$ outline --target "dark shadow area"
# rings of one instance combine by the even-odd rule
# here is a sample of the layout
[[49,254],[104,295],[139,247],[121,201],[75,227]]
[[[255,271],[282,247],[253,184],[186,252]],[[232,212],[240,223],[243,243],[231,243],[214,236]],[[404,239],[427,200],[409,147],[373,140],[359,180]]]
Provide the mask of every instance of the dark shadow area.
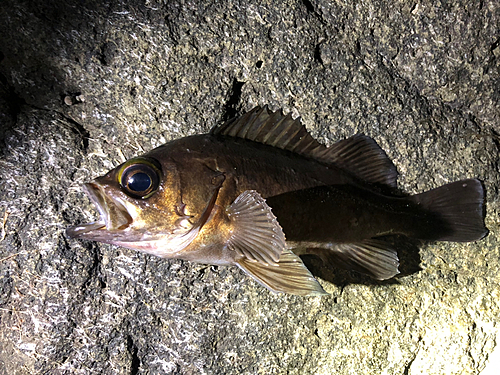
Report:
[[[96,61],[104,66],[109,65],[118,52],[115,44],[109,41],[109,26],[105,23],[98,21],[105,17],[111,22],[123,19],[122,13],[133,12],[135,16],[143,14],[146,20],[152,11],[143,9],[141,4],[131,4],[114,1],[108,2],[71,0],[67,1],[15,1],[5,0],[0,5],[0,111],[3,117],[9,116],[5,121],[1,119],[0,142],[4,141],[6,132],[14,127],[22,105],[37,109],[53,110],[62,113],[67,105],[79,103],[73,99],[82,90],[70,79],[71,70],[65,71],[63,67],[69,64],[87,71]],[[66,102],[71,99],[71,103]]]
[[[43,108],[56,107],[62,104],[61,96],[67,91],[78,91],[78,88],[72,88],[67,86],[65,74],[53,63],[58,56],[64,57],[82,64],[81,57],[95,52],[82,50],[72,38],[71,34],[84,33],[86,29],[94,28],[92,15],[99,10],[99,3],[70,1],[66,2],[50,2],[33,1],[15,2],[5,1],[2,6],[11,8],[10,17],[0,20],[0,49],[4,57],[0,62],[0,72],[2,77],[2,85],[7,86],[8,101],[16,103],[26,103],[33,106]],[[100,36],[97,28],[94,32],[95,37]],[[12,32],[12,30],[22,30],[22,32]],[[93,44],[89,40],[88,47]]]
[[127,338],[127,349],[129,353],[132,357],[130,373],[131,375],[135,375],[139,373],[141,363],[139,358],[138,355],[138,349],[130,335],[128,335]]
[[[6,137],[14,127],[17,121],[18,115],[20,114],[22,106],[26,104],[25,100],[16,93],[13,87],[9,85],[5,76],[0,72],[0,155],[2,155],[6,145],[5,142]],[[3,57],[0,51],[0,66]]]
[[[22,112],[22,107],[26,106],[30,109],[51,111],[56,115],[62,116],[82,138],[85,146],[88,142],[88,134],[82,126],[64,114],[65,108],[65,98],[80,90],[71,83],[67,75],[57,63],[62,58],[85,67],[93,56],[102,52],[92,50],[95,41],[105,37],[106,33],[102,26],[96,24],[96,15],[100,12],[109,13],[110,6],[97,2],[63,1],[7,1],[2,2],[0,6],[4,11],[0,11],[0,156],[6,148],[9,136],[17,127],[18,117]],[[81,40],[85,40],[86,49],[81,47]],[[93,37],[82,37],[91,33]],[[35,126],[40,126],[36,121]]]

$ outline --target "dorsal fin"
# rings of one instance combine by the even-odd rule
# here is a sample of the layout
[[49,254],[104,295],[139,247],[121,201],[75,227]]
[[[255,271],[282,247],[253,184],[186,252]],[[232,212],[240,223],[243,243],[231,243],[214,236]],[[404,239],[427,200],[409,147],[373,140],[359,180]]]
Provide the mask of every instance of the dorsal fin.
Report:
[[354,174],[363,180],[369,182],[387,185],[393,188],[397,188],[397,171],[395,166],[376,142],[371,138],[362,134],[358,134],[349,138],[337,142],[327,149],[327,156],[338,166]]
[[319,161],[326,164],[332,164],[347,171],[365,182],[384,184],[395,188],[397,174],[396,169],[385,153],[376,143],[373,139],[363,135],[356,135],[345,140],[340,141],[328,148],[314,139],[300,122],[300,117],[294,120],[289,113],[286,117],[280,110],[273,112],[266,106],[262,108],[258,106],[250,111],[219,126],[212,128],[211,134],[222,135],[250,140],[296,153]]

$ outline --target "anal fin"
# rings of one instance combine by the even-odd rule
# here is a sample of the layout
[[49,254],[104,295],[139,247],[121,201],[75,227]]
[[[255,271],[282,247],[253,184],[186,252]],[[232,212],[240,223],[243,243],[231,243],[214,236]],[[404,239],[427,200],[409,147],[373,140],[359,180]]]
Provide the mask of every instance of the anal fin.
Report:
[[375,239],[370,239],[355,243],[329,244],[328,248],[308,248],[305,253],[315,255],[321,258],[326,265],[347,270],[355,271],[369,276],[375,279],[382,280],[390,279],[399,273],[399,260],[396,251],[391,248],[390,244],[384,241]]
[[239,267],[263,286],[276,293],[284,293],[303,296],[319,296],[328,294],[322,287],[306,267],[300,258],[289,250],[284,250],[281,255],[279,262],[273,265],[268,265],[257,262],[252,262],[244,258],[236,262]]

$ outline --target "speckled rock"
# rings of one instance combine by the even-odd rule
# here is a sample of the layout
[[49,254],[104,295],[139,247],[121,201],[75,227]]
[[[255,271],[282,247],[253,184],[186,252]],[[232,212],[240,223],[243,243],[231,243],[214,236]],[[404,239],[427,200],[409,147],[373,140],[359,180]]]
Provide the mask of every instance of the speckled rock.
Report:
[[[500,2],[418,1],[413,3],[376,0],[352,3],[321,0],[283,1],[85,1],[47,2],[3,0],[0,11],[0,374],[479,374],[500,338],[499,170],[500,126]],[[400,188],[412,194],[463,178],[479,177],[487,188],[487,238],[472,244],[401,242],[402,275],[392,282],[376,283],[349,273],[317,268],[317,273],[330,298],[303,298],[269,293],[237,269],[164,260],[113,246],[65,239],[66,226],[94,219],[96,212],[78,186],[128,159],[174,138],[199,133],[258,104],[281,108],[301,118],[316,138],[327,144],[360,132],[375,138],[398,167]]]

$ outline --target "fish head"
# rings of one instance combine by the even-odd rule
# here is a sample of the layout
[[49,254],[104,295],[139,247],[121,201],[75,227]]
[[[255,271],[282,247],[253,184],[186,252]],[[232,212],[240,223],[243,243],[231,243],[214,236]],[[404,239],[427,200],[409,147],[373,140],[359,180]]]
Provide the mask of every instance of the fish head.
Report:
[[133,158],[91,182],[84,184],[83,189],[95,206],[100,215],[99,220],[91,223],[78,225],[67,228],[66,233],[69,237],[103,242],[141,251],[164,257],[171,257],[186,246],[193,236],[188,235],[194,226],[190,220],[190,216],[185,214],[179,186],[179,177],[175,162],[167,159],[160,162],[155,158],[146,156]]

